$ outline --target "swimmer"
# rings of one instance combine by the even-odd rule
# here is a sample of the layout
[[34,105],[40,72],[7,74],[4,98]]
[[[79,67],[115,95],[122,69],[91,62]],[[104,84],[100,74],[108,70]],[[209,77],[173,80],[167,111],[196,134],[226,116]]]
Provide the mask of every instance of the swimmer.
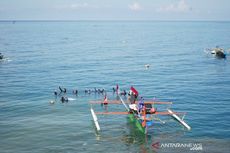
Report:
[[122,93],[119,94],[125,96],[126,96],[127,93],[125,89]]
[[95,86],[94,91],[96,94],[98,92]]
[[56,97],[57,95],[57,91],[55,89],[54,94]]
[[63,97],[62,95],[61,100],[61,102],[64,103],[64,102],[68,102],[68,98],[67,97]]
[[59,85],[59,89],[62,94],[63,90]]
[[78,90],[76,89],[77,90],[73,90],[73,94],[78,95]]

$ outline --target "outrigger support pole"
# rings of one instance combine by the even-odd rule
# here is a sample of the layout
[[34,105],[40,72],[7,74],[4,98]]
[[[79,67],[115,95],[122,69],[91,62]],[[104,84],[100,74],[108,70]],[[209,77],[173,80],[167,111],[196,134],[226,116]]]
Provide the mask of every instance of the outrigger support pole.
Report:
[[97,117],[92,107],[91,108],[91,113],[96,127],[97,131],[100,131],[100,128]]
[[118,95],[122,103],[128,112],[130,111],[128,107],[123,100],[120,95]]
[[168,111],[173,118],[174,118],[179,122],[185,127],[189,130],[191,130],[191,127],[186,123],[171,110],[169,108]]

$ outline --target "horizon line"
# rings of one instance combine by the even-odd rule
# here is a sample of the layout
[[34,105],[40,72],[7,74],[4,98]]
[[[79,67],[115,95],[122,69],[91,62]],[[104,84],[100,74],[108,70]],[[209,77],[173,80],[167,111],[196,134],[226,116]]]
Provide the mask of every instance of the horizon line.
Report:
[[64,19],[15,19],[17,20],[11,19],[0,19],[0,22],[81,22],[86,21],[84,22],[93,21],[102,21],[102,22],[106,21],[110,22],[111,21],[118,22],[122,21],[133,22],[141,21],[156,22],[230,22],[230,20],[153,20],[139,19],[135,20],[129,19],[122,19],[118,20],[110,19],[81,19],[77,20],[73,19],[72,21],[72,19],[68,20]]

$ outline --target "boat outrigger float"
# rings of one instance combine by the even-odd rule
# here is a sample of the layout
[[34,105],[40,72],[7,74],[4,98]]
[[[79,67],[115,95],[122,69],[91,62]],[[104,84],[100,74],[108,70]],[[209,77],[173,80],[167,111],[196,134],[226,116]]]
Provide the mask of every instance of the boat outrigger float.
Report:
[[[191,127],[184,121],[184,117],[186,113],[182,112],[175,112],[168,108],[167,107],[167,111],[158,111],[155,105],[170,105],[173,103],[171,102],[149,101],[144,101],[143,97],[139,98],[138,97],[138,91],[133,87],[131,87],[128,95],[127,100],[123,100],[123,99],[119,91],[117,93],[119,100],[112,100],[108,101],[106,94],[104,100],[100,101],[92,101],[90,102],[91,106],[91,112],[95,126],[97,131],[100,131],[101,129],[99,125],[97,115],[127,115],[130,119],[142,133],[146,134],[148,131],[148,129],[152,127],[154,123],[154,121],[160,121],[161,123],[165,123],[165,121],[163,121],[159,118],[156,116],[161,115],[166,115],[170,116],[176,120],[184,127],[188,130],[191,130]],[[93,108],[93,104],[99,104],[107,106],[107,105],[114,104],[122,104],[124,107],[126,111],[122,112],[110,112],[106,110],[107,111],[101,112],[95,112]],[[184,115],[180,118],[179,115]]]

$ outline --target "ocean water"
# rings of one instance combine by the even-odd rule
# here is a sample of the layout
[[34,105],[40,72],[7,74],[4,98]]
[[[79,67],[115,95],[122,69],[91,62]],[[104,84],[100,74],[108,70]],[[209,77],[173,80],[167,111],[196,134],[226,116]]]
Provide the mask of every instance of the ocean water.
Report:
[[[179,152],[194,152],[187,148],[162,148],[155,150],[152,146],[153,142],[168,143],[189,143],[202,144],[202,149],[196,152],[228,152],[230,139],[230,60],[229,51],[226,59],[218,59],[204,52],[204,48],[211,48],[219,45],[226,49],[230,49],[230,22],[164,22],[142,21],[80,21],[72,22],[0,22],[0,51],[7,59],[0,62],[0,153],[17,152],[21,153],[30,152],[56,152]],[[121,89],[128,90],[131,85],[135,87],[144,98],[149,99],[154,98],[161,101],[173,101],[172,110],[186,112],[185,121],[193,128],[190,132],[171,119],[165,124],[156,123],[147,136],[141,135],[124,115],[114,116],[98,116],[102,131],[97,133],[93,124],[90,109],[89,101],[104,98],[97,94],[85,94],[84,89],[103,88],[107,90],[110,99],[117,99],[112,93],[112,89],[118,83]],[[53,105],[48,102],[55,99],[53,92],[59,86],[65,87],[67,91],[66,96],[73,99],[67,103],[61,103],[58,97]],[[107,110],[112,111],[116,110],[124,111],[123,106],[109,105]],[[73,89],[79,89],[79,96],[72,95]],[[101,106],[94,106],[96,111],[105,111]],[[150,64],[150,69],[145,69],[144,64]]]

